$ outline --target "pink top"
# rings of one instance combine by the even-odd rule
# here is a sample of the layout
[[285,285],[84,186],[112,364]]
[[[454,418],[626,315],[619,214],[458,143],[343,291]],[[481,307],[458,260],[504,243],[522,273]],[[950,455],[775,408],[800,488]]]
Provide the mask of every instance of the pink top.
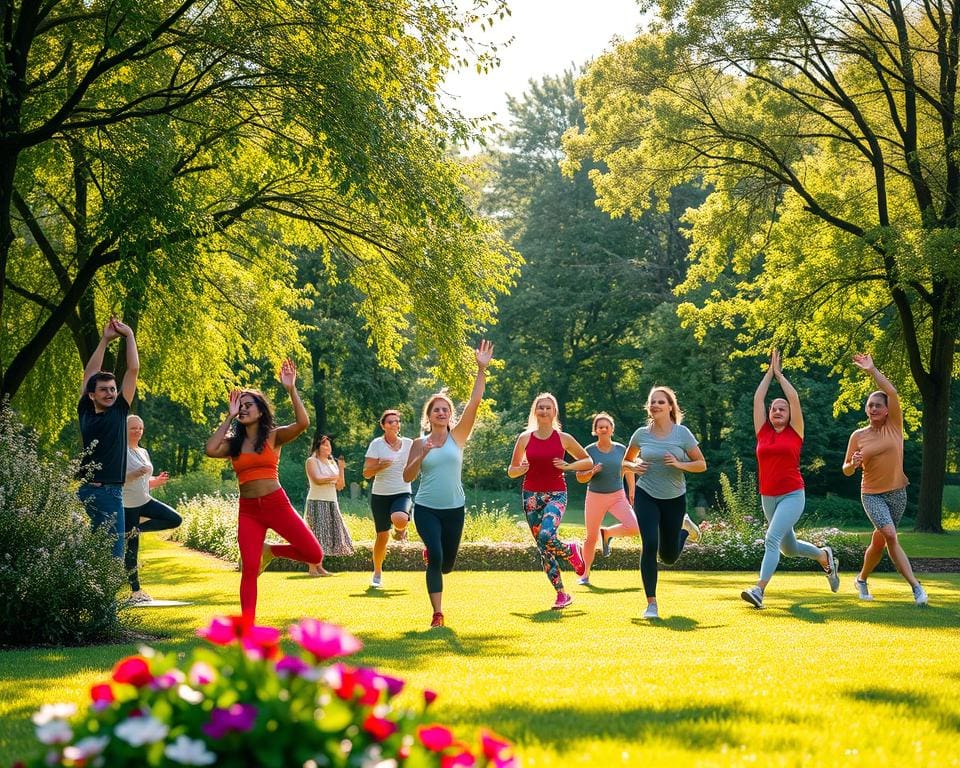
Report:
[[800,473],[799,462],[803,440],[790,424],[778,433],[767,420],[762,426],[757,434],[756,454],[758,461],[760,494],[766,496],[781,496],[804,488],[804,482]]
[[524,491],[539,492],[555,492],[567,490],[565,479],[562,471],[552,465],[555,458],[564,458],[565,451],[558,431],[554,430],[548,438],[544,439],[537,438],[534,433],[530,433],[525,453],[529,468],[525,475],[522,487]]

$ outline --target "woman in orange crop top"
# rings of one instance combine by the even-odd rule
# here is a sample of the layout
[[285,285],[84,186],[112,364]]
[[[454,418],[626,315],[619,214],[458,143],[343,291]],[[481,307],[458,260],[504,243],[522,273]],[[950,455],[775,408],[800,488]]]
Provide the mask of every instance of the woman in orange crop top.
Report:
[[853,357],[854,364],[871,375],[879,389],[868,396],[865,409],[869,422],[868,426],[855,431],[850,437],[842,470],[845,475],[852,476],[858,468],[862,470],[861,498],[864,509],[875,529],[864,555],[863,566],[855,581],[855,586],[861,600],[872,600],[866,580],[880,561],[885,547],[896,568],[910,585],[916,605],[927,605],[927,594],[914,575],[910,562],[898,539],[896,528],[905,510],[907,498],[906,489],[908,481],[903,471],[903,427],[902,410],[897,391],[890,381],[876,368],[870,355],[858,354]]
[[[228,417],[206,443],[206,455],[215,458],[230,458],[239,481],[238,543],[241,557],[240,601],[243,618],[252,624],[255,620],[258,577],[274,557],[285,557],[310,564],[322,563],[323,551],[315,536],[292,506],[278,479],[278,468],[281,446],[299,436],[309,425],[309,417],[295,386],[296,369],[292,361],[286,359],[281,367],[280,381],[290,396],[296,418],[294,424],[275,426],[272,408],[264,395],[255,389],[234,390],[230,393]],[[265,544],[267,529],[272,529],[290,543],[282,545]]]

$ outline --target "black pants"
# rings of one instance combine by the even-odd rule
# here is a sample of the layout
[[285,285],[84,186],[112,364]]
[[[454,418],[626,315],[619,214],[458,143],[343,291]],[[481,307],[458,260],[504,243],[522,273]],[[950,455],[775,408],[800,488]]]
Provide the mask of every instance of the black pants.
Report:
[[[181,516],[173,509],[167,505],[155,499],[151,498],[146,504],[138,507],[124,507],[125,519],[125,532],[130,533],[135,527],[142,533],[177,528],[182,522]],[[138,570],[139,536],[134,536],[127,539],[124,561],[129,583],[133,592],[140,591]]]
[[465,521],[465,511],[463,506],[450,509],[435,509],[415,504],[414,509],[414,524],[427,550],[428,560],[426,574],[427,591],[431,594],[441,592],[443,588],[442,574],[450,573],[453,569],[461,540]]
[[638,486],[635,491],[634,509],[639,526],[642,545],[640,568],[643,585],[647,597],[655,597],[658,577],[657,554],[665,564],[673,564],[679,557],[689,534],[682,527],[686,507],[685,494],[671,499],[659,499],[651,496]]

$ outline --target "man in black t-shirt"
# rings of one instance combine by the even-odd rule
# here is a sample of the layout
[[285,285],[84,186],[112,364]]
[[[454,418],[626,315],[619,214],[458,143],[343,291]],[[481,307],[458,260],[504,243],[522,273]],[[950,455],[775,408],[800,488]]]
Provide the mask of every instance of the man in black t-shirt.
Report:
[[[127,431],[126,419],[136,389],[139,361],[135,339],[131,328],[113,317],[105,326],[99,344],[85,367],[78,410],[81,435],[85,453],[81,463],[80,475],[83,482],[77,494],[85,506],[94,527],[107,526],[113,537],[112,553],[115,557],[124,558],[124,514],[122,488],[126,476]],[[110,342],[124,336],[126,345],[126,370],[119,392],[114,374],[100,370],[106,349]]]

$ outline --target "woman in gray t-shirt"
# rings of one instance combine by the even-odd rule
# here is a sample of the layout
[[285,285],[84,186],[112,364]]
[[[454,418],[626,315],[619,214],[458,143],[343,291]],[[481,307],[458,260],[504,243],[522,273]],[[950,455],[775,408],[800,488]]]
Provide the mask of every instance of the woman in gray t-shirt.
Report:
[[682,415],[675,394],[669,387],[657,386],[650,390],[647,403],[648,424],[638,429],[632,436],[624,460],[624,467],[638,475],[634,506],[642,542],[640,569],[648,604],[643,618],[659,618],[656,591],[658,574],[657,553],[665,564],[671,564],[679,558],[687,538],[697,542],[700,536],[700,530],[685,512],[685,472],[700,473],[706,471],[706,463],[695,437],[682,423]]

